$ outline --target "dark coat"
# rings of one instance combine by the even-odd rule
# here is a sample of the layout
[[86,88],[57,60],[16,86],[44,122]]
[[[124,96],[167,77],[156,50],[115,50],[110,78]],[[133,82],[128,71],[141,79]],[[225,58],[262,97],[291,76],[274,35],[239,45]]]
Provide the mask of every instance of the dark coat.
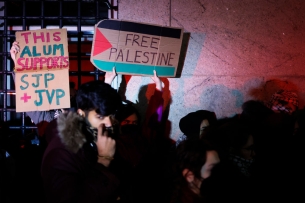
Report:
[[88,202],[92,203],[97,202],[114,202],[118,199],[117,190],[120,181],[109,171],[109,169],[101,164],[97,163],[97,153],[92,146],[93,142],[90,142],[85,126],[86,126],[84,119],[74,113],[69,113],[68,115],[63,114],[57,119],[51,121],[46,130],[46,139],[48,144],[43,157],[41,171],[47,202]]

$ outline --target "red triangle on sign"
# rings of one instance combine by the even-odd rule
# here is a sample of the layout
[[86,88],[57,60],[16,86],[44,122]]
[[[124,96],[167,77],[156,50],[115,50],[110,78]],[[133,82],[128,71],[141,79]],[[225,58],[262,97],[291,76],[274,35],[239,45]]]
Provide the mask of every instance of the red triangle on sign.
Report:
[[112,47],[112,46],[108,40],[106,38],[97,27],[96,32],[96,34],[94,43],[94,47],[93,56],[94,56],[103,52],[108,49]]

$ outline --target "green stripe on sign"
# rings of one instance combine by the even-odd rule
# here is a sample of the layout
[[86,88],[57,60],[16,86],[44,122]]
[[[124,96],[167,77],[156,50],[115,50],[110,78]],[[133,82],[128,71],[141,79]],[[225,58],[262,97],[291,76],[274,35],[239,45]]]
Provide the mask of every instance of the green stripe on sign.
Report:
[[161,76],[170,77],[174,77],[175,71],[175,67],[171,66],[154,66],[135,64],[121,63],[117,62],[113,62],[98,60],[93,60],[95,64],[100,70],[105,71],[112,71],[113,66],[114,67],[116,68],[116,72],[120,73],[121,72],[131,74],[138,74],[149,75],[153,76],[153,70],[157,71],[158,76],[163,77]]

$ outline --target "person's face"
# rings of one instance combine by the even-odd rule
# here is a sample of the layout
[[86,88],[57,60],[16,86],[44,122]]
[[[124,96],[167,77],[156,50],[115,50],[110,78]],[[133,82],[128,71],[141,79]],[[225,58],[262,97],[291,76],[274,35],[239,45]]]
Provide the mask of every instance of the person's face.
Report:
[[189,169],[184,169],[183,172],[183,174],[186,178],[187,182],[191,183],[190,184],[190,188],[194,193],[199,195],[200,193],[200,188],[202,183],[204,179],[208,178],[211,174],[211,170],[213,169],[215,165],[219,163],[220,160],[218,154],[215,150],[210,150],[212,151],[207,151],[206,156],[206,161],[204,165],[202,167],[200,172],[201,178],[195,178],[194,173],[188,170]]
[[191,188],[194,193],[196,194],[200,194],[200,189],[203,180],[211,176],[211,171],[214,167],[214,166],[220,162],[220,160],[218,154],[215,150],[211,150],[213,151],[207,151],[206,157],[206,161],[204,165],[202,166],[201,171],[201,179],[195,178],[192,183],[197,186],[195,188]]
[[241,157],[245,159],[253,159],[255,157],[254,144],[254,140],[252,135],[251,134],[248,138],[247,143],[241,148],[240,153]]
[[208,178],[211,174],[211,170],[213,169],[215,165],[219,163],[220,161],[218,154],[215,150],[211,150],[213,151],[207,151],[207,156],[206,154],[207,158],[205,164],[202,166],[201,171],[201,177],[204,179]]
[[135,113],[131,115],[125,119],[120,123],[121,126],[128,125],[137,125],[138,123],[138,119]]
[[96,114],[96,110],[87,111],[86,113],[83,111],[79,109],[78,112],[81,116],[86,116],[86,118],[90,124],[92,128],[97,128],[102,124],[106,125],[104,126],[107,127],[112,127],[112,121],[110,117],[111,116],[103,116],[97,113]]
[[201,122],[200,129],[200,134],[199,135],[203,134],[202,133],[205,129],[205,128],[209,126],[209,121],[206,119],[205,119]]

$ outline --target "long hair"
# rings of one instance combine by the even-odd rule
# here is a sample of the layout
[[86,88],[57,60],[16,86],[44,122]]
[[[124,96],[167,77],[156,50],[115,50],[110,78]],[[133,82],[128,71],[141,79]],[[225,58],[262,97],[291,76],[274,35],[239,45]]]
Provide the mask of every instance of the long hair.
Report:
[[[206,162],[207,156],[207,151],[216,150],[209,142],[204,139],[195,138],[191,138],[181,142],[177,147],[175,163],[173,165],[174,176],[173,183],[171,199],[171,203],[185,202],[181,199],[186,197],[191,199],[196,196],[190,192],[186,178],[182,173],[185,168],[191,171],[197,179],[201,179],[201,169]],[[199,199],[202,197],[198,196],[197,198]]]

